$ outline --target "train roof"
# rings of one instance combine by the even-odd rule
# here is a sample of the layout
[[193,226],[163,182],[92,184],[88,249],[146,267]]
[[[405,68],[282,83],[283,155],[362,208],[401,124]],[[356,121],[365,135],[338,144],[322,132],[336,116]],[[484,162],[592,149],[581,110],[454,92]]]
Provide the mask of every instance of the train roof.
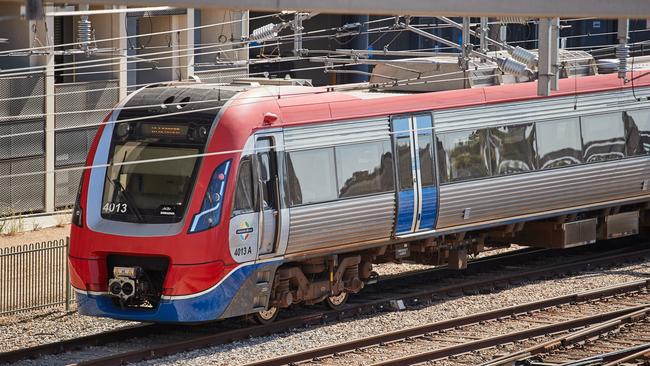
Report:
[[[169,99],[177,103],[184,100],[204,102],[184,104],[182,110],[199,112],[205,119],[214,118],[224,106],[244,118],[237,118],[236,128],[247,130],[269,127],[279,127],[315,123],[325,121],[340,121],[418,112],[470,107],[475,106],[550,98],[611,90],[650,86],[650,70],[629,73],[627,84],[615,74],[611,74],[560,79],[559,90],[553,91],[549,97],[537,96],[537,82],[531,82],[466,89],[411,94],[348,90],[343,86],[337,89],[331,87],[226,85],[197,83],[174,83],[140,90],[124,106],[137,108],[123,110],[119,119],[155,114],[165,115],[175,108],[149,107]],[[278,114],[278,120],[269,126],[262,126],[263,115],[268,112]]]
[[537,96],[537,83],[533,82],[476,88],[415,94],[381,93],[350,91],[332,91],[325,87],[269,86],[250,89],[234,98],[233,105],[249,105],[256,100],[274,100],[280,113],[278,122],[272,125],[276,127],[313,123],[323,121],[345,120],[426,111],[457,108],[558,97],[611,90],[650,86],[650,71],[646,70],[642,72],[628,73],[628,83],[612,74],[560,79],[559,90],[553,91],[549,97]]

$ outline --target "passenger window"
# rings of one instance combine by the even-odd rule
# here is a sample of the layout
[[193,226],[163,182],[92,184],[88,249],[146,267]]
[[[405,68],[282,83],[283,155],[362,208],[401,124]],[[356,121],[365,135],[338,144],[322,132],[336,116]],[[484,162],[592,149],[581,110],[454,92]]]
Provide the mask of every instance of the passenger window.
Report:
[[334,200],[338,197],[335,177],[334,154],[333,148],[324,148],[322,149],[306,150],[287,153],[287,168],[290,202],[291,206],[319,202]]
[[546,169],[582,163],[582,148],[580,132],[579,118],[572,118],[559,120],[536,123],[537,147],[537,151],[540,169]]
[[581,117],[581,127],[583,143],[583,150],[584,162],[588,163],[625,158],[625,135],[621,112],[594,116]]
[[487,135],[486,130],[472,130],[446,133],[437,135],[438,160],[441,183],[450,182],[485,177],[490,175],[490,168],[486,142]]
[[420,174],[421,174],[422,186],[430,186],[435,184],[434,179],[433,146],[432,125],[431,115],[420,115],[415,117],[417,129],[418,129],[418,144],[420,165],[421,169]]
[[633,156],[650,154],[650,110],[625,111],[623,116],[626,130],[627,148],[627,152],[628,156]]
[[233,213],[245,213],[254,211],[255,206],[254,197],[254,189],[251,158],[250,156],[246,156],[241,159],[238,172],[234,202]]
[[413,189],[413,176],[412,174],[413,170],[410,147],[410,142],[411,140],[409,136],[396,137],[396,145],[397,155],[399,174],[399,190]]
[[278,209],[278,201],[276,195],[277,163],[275,157],[276,157],[272,139],[266,137],[258,139],[256,146],[257,151],[258,177],[262,184],[262,203],[265,208],[269,207],[274,209]]
[[394,190],[394,181],[393,160],[389,141],[341,146],[335,147],[338,184],[339,190],[338,197],[343,198],[385,192]]
[[489,132],[490,140],[491,153],[493,165],[492,171],[494,175],[503,175],[522,172],[531,171],[536,168],[535,143],[535,134],[534,125],[531,123],[521,125],[490,128]]

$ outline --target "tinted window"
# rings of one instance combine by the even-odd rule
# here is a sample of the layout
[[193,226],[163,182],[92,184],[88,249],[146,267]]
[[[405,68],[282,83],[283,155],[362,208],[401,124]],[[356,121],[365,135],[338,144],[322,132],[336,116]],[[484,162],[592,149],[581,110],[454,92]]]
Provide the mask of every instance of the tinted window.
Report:
[[532,123],[522,125],[491,128],[489,131],[491,149],[491,154],[493,165],[492,171],[494,175],[501,175],[529,171],[536,169],[535,158],[535,139],[534,126]]
[[625,157],[625,135],[622,117],[622,113],[607,114],[594,116],[581,117],[581,127],[583,143],[583,156],[586,163],[618,159]]
[[625,124],[627,143],[627,152],[629,157],[630,156],[650,154],[650,111],[648,110],[626,111],[623,116]]
[[339,197],[350,197],[389,191],[394,190],[394,175],[391,150],[389,141],[335,147],[336,163],[339,192]]
[[419,156],[421,171],[420,173],[423,186],[429,186],[434,184],[433,155],[433,149],[432,124],[431,115],[421,115],[415,117],[417,129],[418,129],[418,140]]
[[270,138],[259,138],[256,144],[257,154],[256,152],[259,178],[262,182],[263,203],[264,207],[278,208],[278,201],[276,195],[276,178],[277,166],[275,156],[275,152],[273,149],[273,140]]
[[250,156],[242,157],[238,171],[233,211],[242,212],[250,212],[254,210],[254,189],[252,169],[252,165]]
[[335,178],[334,155],[333,148],[320,149],[291,152],[287,154],[287,171],[291,205],[303,204],[333,200],[337,198],[337,190]]
[[579,119],[577,118],[559,120],[537,123],[536,128],[538,156],[540,169],[546,169],[582,163],[582,150]]
[[484,177],[490,175],[489,161],[487,153],[486,142],[486,130],[475,130],[471,131],[461,131],[442,134],[437,136],[438,156],[438,160],[441,182],[449,182]]
[[396,145],[399,175],[399,189],[402,190],[409,189],[413,189],[413,184],[411,152],[411,145],[409,136],[396,137]]

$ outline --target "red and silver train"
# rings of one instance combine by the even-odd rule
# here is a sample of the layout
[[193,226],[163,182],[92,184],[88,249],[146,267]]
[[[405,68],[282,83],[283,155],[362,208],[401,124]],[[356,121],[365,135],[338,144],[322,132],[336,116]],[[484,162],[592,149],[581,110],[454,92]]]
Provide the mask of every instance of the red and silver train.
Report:
[[480,252],[485,245],[521,244],[544,247],[568,247],[636,233],[646,225],[650,196],[650,76],[636,72],[626,84],[614,74],[565,79],[551,97],[536,97],[536,82],[430,93],[400,95],[293,86],[230,87],[196,83],[183,83],[143,88],[122,101],[106,119],[93,143],[74,212],[69,260],[80,313],[122,319],[159,322],[199,322],[246,315],[270,322],[280,309],[297,303],[341,306],[349,295],[358,292],[372,277],[372,263],[405,260],[463,268],[468,253]]

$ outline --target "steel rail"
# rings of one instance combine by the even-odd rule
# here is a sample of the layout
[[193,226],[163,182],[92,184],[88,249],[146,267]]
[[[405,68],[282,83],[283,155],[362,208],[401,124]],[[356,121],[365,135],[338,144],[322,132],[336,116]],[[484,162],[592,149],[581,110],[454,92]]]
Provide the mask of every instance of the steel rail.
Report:
[[377,335],[365,338],[309,350],[302,352],[246,364],[245,366],[278,366],[295,363],[303,362],[339,353],[352,351],[358,349],[425,335],[429,333],[437,332],[487,321],[516,315],[561,305],[584,302],[627,293],[636,292],[650,287],[650,279],[632,282],[617,286],[613,286],[590,291],[577,293],[503,308],[467,316],[432,323],[424,325]]
[[366,301],[356,304],[350,304],[342,310],[334,310],[311,313],[306,316],[287,319],[265,326],[260,326],[224,333],[203,336],[174,343],[159,345],[123,353],[80,362],[74,365],[83,366],[90,366],[121,365],[131,362],[138,362],[196,349],[223,344],[233,340],[265,335],[302,327],[318,324],[336,319],[347,318],[362,314],[366,314],[389,307],[396,301],[402,301],[406,305],[419,305],[439,296],[452,292],[477,290],[488,287],[497,287],[501,283],[544,276],[554,273],[572,271],[622,260],[644,257],[650,255],[650,248],[640,251],[624,253],[612,256],[606,255],[599,258],[594,258],[520,272],[514,274],[497,276],[491,279],[483,279],[426,290],[417,291],[385,297],[376,300]]
[[[496,366],[509,365],[516,361],[528,358],[537,354],[549,352],[559,347],[565,347],[576,344],[587,339],[599,336],[617,328],[625,324],[637,322],[645,318],[649,314],[643,313],[635,313],[627,317],[620,318],[609,320],[595,326],[586,328],[576,332],[561,335],[555,338],[516,352],[502,356],[484,363],[480,366]],[[636,354],[639,350],[639,345],[631,348],[634,352],[612,352],[600,356],[603,361],[608,362],[620,359],[626,359],[631,356],[629,353]],[[640,353],[643,354],[649,351],[650,345],[646,344]],[[585,359],[585,361],[600,358],[596,356]],[[650,303],[643,307],[650,307]]]
[[[23,359],[32,359],[46,355],[59,354],[68,351],[120,341],[127,339],[140,337],[158,333],[173,329],[173,326],[158,324],[141,324],[90,335],[31,347],[7,352],[0,353],[0,364],[16,362]],[[470,261],[468,266],[469,272],[477,272],[496,265],[506,265],[534,257],[548,251],[544,250],[526,248],[523,249],[481,258]],[[412,280],[416,277],[437,275],[441,277],[451,273],[460,273],[456,271],[447,269],[445,265],[435,268],[391,276],[383,277],[369,287],[380,285],[387,286]],[[237,333],[223,335],[237,340]]]
[[[402,300],[406,306],[421,305],[449,293],[470,292],[486,288],[499,288],[501,284],[526,279],[543,277],[560,272],[568,272],[614,262],[637,259],[650,256],[650,248],[635,249],[634,247],[618,248],[612,251],[584,256],[580,251],[591,247],[574,248],[581,257],[559,265],[545,266],[530,270],[467,281],[445,286],[430,286],[432,277],[449,278],[444,276],[452,273],[463,274],[477,274],[509,265],[525,263],[525,258],[533,262],[548,251],[525,250],[497,255],[498,258],[487,257],[470,262],[468,270],[462,272],[445,269],[431,269],[385,279],[374,286],[369,286],[371,291],[362,292],[357,300],[353,298],[347,306],[340,310],[323,310],[300,315],[267,325],[247,327],[242,329],[219,331],[213,334],[198,336],[181,342],[156,346],[81,362],[78,365],[113,365],[146,360],[184,351],[222,344],[236,340],[271,334],[292,329],[384,310],[395,301]],[[93,335],[0,354],[0,364],[27,358],[32,358],[48,354],[55,354],[94,345],[104,345],[129,338],[138,338],[142,333],[136,334],[126,329],[109,332],[116,337],[101,333]],[[151,330],[174,326],[156,325],[140,325],[145,336],[159,333]],[[426,290],[421,289],[423,282],[431,287]],[[416,290],[409,290],[411,286]]]
[[435,350],[429,351],[372,364],[372,366],[400,366],[432,361],[476,350],[497,346],[501,344],[515,342],[559,332],[568,332],[575,328],[579,328],[591,326],[595,326],[601,330],[607,330],[616,325],[634,322],[637,318],[650,316],[650,306],[646,304],[637,306],[570,320],[557,323],[528,329],[505,334],[447,347]]

